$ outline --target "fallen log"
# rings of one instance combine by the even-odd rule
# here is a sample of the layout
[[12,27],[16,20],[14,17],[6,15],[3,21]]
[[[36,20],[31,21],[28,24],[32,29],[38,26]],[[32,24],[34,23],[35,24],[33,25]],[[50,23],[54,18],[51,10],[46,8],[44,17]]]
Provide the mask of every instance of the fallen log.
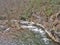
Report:
[[43,25],[36,23],[35,24],[43,28],[44,30],[52,40],[58,43],[60,43],[59,39],[54,36],[53,35],[53,34],[46,29],[45,28]]

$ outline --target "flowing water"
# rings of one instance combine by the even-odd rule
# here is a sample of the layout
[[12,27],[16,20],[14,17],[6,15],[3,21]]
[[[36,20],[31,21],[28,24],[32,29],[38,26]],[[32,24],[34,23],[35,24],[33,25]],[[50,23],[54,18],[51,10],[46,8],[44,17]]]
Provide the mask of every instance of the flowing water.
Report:
[[[21,30],[16,30],[7,28],[7,30],[6,28],[2,34],[0,31],[0,45],[58,45],[51,40],[52,39],[47,38],[47,35],[43,28],[39,26],[34,24],[34,22],[22,21],[20,21]],[[2,25],[2,27],[3,27],[3,26]]]
[[[21,22],[22,26],[20,27],[25,28],[26,28],[31,31],[33,32],[31,33],[35,34],[33,36],[35,37],[33,41],[33,38],[32,41],[35,42],[29,45],[57,45],[56,43],[54,44],[54,42],[48,38],[47,39],[47,35],[43,28],[37,25],[36,25],[32,22],[29,24],[26,20],[25,22],[23,21]],[[29,39],[29,38],[28,37],[28,39]]]

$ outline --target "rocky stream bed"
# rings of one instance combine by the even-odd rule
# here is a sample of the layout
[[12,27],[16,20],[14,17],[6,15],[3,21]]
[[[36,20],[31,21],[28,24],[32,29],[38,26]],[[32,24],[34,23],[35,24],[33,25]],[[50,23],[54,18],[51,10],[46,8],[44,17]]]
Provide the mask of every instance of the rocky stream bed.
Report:
[[[0,24],[0,45],[59,45],[56,42],[52,41],[51,39],[47,37],[47,35],[43,28],[37,25],[34,24],[34,22],[28,22],[28,21],[20,21],[20,27],[21,29],[20,30],[14,29],[14,28],[11,28],[7,26],[7,24],[5,24],[4,22],[7,22],[7,21],[2,21],[0,20],[0,22],[1,24]],[[4,23],[2,24],[2,23]],[[16,21],[16,20],[15,20]],[[14,21],[13,22],[14,22]]]

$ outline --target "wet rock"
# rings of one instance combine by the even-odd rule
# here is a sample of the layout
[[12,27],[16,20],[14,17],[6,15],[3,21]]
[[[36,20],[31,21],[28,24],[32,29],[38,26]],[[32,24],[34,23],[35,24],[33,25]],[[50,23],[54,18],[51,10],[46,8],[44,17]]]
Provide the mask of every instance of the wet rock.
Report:
[[[10,29],[10,28],[8,28],[7,26],[4,25],[1,27],[2,29],[6,27],[6,29],[4,30],[5,33],[3,33],[2,37],[0,36],[0,38],[1,40],[0,41],[3,43],[0,43],[1,44],[4,45],[5,42],[5,45],[20,45],[20,44],[23,45],[24,44],[25,45],[26,44],[26,45],[40,45],[41,44],[42,45],[43,44],[43,45],[50,45],[51,44],[54,45],[54,44],[51,43],[53,41],[50,42],[50,40],[47,38],[47,36],[46,36],[46,32],[44,31],[44,29],[42,29],[44,27],[40,24],[37,23],[36,25],[34,22],[29,22],[27,21],[27,22],[23,21],[22,22],[20,21],[21,22],[21,25],[20,26],[21,26],[21,29],[20,30],[17,30],[17,29]],[[11,24],[15,25],[14,22],[18,22],[15,20],[13,21],[13,23]],[[42,26],[40,27],[40,26]],[[27,29],[27,28],[29,28]],[[23,29],[25,29],[23,30]],[[1,26],[1,25],[0,25]],[[9,31],[10,30],[10,31]],[[7,32],[6,32],[7,31]],[[9,31],[9,32],[8,31]]]
[[0,25],[0,30],[2,31],[6,30],[7,27],[6,27],[2,25]]
[[30,24],[30,22],[26,21],[22,21],[21,19],[20,24],[24,24],[22,25],[26,24]]

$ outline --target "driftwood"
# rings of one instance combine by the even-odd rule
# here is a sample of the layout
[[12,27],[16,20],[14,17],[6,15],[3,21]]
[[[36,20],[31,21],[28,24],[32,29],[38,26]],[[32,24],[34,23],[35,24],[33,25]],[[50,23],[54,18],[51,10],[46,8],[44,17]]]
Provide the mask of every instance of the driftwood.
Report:
[[45,31],[52,40],[56,42],[60,43],[58,39],[56,38],[54,38],[56,37],[52,35],[54,34],[50,34],[52,33],[46,30]]
[[[36,25],[42,28],[43,30],[44,28],[44,30],[53,41],[60,43],[60,42],[57,36],[52,34],[50,31],[45,28],[42,24],[31,22],[27,22],[28,25],[29,24]],[[20,27],[17,21],[16,20],[15,24],[18,30],[19,28],[20,30]],[[22,23],[25,24],[26,22]],[[20,22],[21,23],[24,21]]]
[[53,37],[53,34],[46,29],[45,28],[43,25],[37,23],[35,24],[43,28],[44,30],[52,40],[58,43],[60,43],[59,38],[58,40],[58,36],[56,39],[54,35]]

